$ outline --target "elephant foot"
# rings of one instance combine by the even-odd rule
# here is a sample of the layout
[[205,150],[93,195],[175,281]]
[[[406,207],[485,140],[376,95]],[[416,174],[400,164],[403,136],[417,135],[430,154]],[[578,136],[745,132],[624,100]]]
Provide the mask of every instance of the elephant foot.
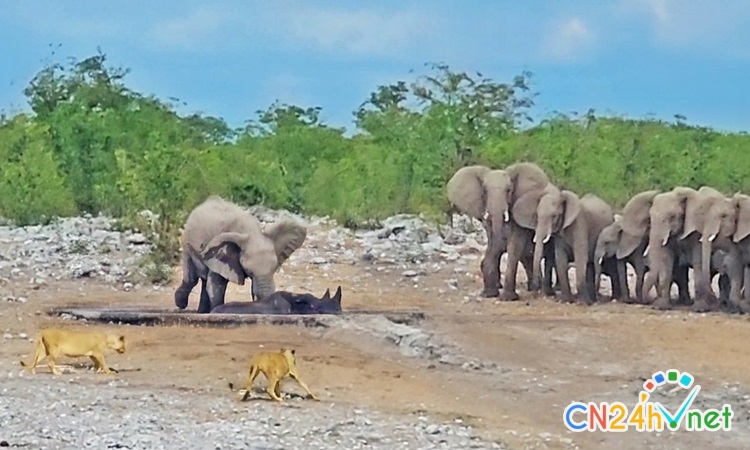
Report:
[[495,288],[485,287],[481,293],[481,297],[487,298],[498,297],[500,292],[498,288]]
[[554,288],[551,286],[545,286],[543,290],[544,295],[550,297],[554,297],[556,296],[556,292]]
[[693,305],[700,300],[709,305],[719,305],[720,301],[718,297],[712,292],[696,292],[695,298],[694,300],[687,296],[687,300],[684,296],[680,296],[679,300],[679,304],[684,305]]
[[672,308],[669,298],[658,298],[652,303],[652,307],[657,310],[668,310]]
[[731,314],[738,314],[742,312],[741,306],[737,304],[737,303],[729,301],[728,300],[725,304],[724,309],[723,307],[724,312]]
[[617,302],[627,304],[635,304],[640,303],[636,300],[638,299],[634,299],[628,296],[629,297],[622,297],[616,298]]
[[743,300],[739,302],[739,308],[742,313],[746,314],[750,314],[750,301],[746,300]]
[[572,294],[560,294],[559,299],[560,303],[575,303],[576,301]]
[[717,308],[712,307],[709,303],[702,299],[696,299],[693,304],[691,308],[693,312],[701,313],[713,311]]
[[504,290],[499,294],[498,298],[503,301],[518,301],[520,298],[518,294],[514,291]]
[[187,308],[188,302],[190,291],[186,292],[178,288],[175,293],[174,296],[175,305],[181,310]]

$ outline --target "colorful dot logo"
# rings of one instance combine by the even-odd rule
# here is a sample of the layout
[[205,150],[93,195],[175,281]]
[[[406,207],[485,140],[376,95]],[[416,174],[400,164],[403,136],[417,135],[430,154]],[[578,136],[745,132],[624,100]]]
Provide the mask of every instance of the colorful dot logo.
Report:
[[[647,393],[651,393],[658,387],[663,385],[666,383],[679,385],[684,389],[689,389],[692,385],[694,380],[693,376],[686,372],[679,373],[681,372],[673,369],[668,371],[665,373],[660,371],[654,374],[651,379],[645,381],[643,386]],[[679,425],[675,422],[670,422],[669,427],[674,430]]]
[[654,373],[651,379],[645,381],[643,387],[648,393],[652,393],[656,388],[665,384],[665,383],[678,384],[685,389],[689,389],[692,385],[694,380],[693,376],[686,372],[681,373],[677,370],[669,370],[665,373],[661,372]]

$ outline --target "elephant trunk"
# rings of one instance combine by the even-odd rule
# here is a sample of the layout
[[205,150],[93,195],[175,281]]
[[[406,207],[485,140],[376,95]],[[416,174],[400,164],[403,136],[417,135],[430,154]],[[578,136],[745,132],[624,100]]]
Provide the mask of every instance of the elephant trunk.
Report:
[[541,286],[542,271],[541,268],[541,261],[543,254],[544,245],[552,238],[552,227],[550,222],[548,225],[540,224],[537,228],[533,239],[534,245],[532,276],[532,286],[533,290],[538,290]]
[[488,233],[488,238],[492,240],[500,252],[505,252],[507,249],[507,244],[508,224],[504,220],[502,215],[489,218],[490,223],[487,227]]
[[541,260],[543,255],[544,243],[543,239],[535,237],[535,243],[533,255],[533,264],[531,278],[531,282],[532,290],[538,290],[541,286],[541,277],[542,273],[541,266]]
[[598,293],[600,289],[601,279],[602,266],[602,262],[605,256],[605,252],[601,250],[597,249],[594,256],[594,276],[595,290],[594,292]]
[[701,243],[701,271],[699,280],[696,280],[696,296],[701,295],[706,295],[711,289],[710,285],[711,281],[711,270],[712,240],[707,235],[703,235],[700,241]]
[[665,225],[660,225],[652,224],[649,235],[649,244],[644,252],[644,256],[647,256],[653,249],[650,247],[665,247],[668,243],[671,233],[671,231],[669,227]]
[[254,300],[264,300],[272,295],[276,291],[273,276],[257,276],[252,279],[251,292]]

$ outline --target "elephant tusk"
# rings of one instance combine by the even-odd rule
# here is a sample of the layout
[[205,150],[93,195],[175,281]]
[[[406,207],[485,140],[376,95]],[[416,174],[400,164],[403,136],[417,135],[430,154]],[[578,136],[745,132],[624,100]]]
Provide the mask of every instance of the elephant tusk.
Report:
[[509,213],[506,209],[504,212],[503,218],[504,216],[504,222],[510,222]]
[[603,257],[599,257],[597,260],[597,264],[600,265],[601,265],[602,261],[603,261]]
[[537,241],[537,235],[535,234],[532,241],[534,243],[538,242]]
[[666,246],[668,242],[669,238],[669,236],[668,236],[664,238],[662,242],[662,246]]
[[648,246],[647,246],[643,253],[643,256],[646,257],[647,257],[650,249],[650,245]]
[[545,244],[548,242],[551,236],[549,234],[543,239],[542,243]]
[[716,239],[717,235],[718,234],[713,234],[709,236],[708,239],[709,242],[713,242]]
[[483,215],[483,220],[485,221],[489,221],[488,220],[490,216],[489,212],[486,212],[484,216]]

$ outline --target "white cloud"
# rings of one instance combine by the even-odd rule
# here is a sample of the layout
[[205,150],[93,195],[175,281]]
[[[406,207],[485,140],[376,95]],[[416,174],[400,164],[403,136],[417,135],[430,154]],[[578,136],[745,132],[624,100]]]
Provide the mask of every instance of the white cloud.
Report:
[[547,35],[543,42],[542,54],[547,57],[558,60],[572,60],[580,58],[593,44],[595,39],[594,34],[584,21],[579,18],[575,17],[569,19],[558,21],[554,24],[552,30]]
[[274,25],[278,27],[277,34],[296,46],[302,45],[325,51],[346,53],[363,56],[394,56],[420,45],[420,40],[428,37],[437,29],[437,18],[427,11],[406,10],[396,11],[388,13],[371,9],[346,10],[342,9],[306,7],[296,3],[291,5],[274,11]]
[[218,32],[225,28],[232,17],[228,12],[209,7],[200,7],[183,16],[171,18],[157,23],[147,35],[147,39],[159,46],[188,50],[200,49],[212,46]]
[[696,50],[701,48],[720,52],[745,47],[750,27],[750,3],[741,1],[725,0],[621,0],[621,7],[624,11],[646,17],[653,29],[655,41],[659,44],[671,47]]
[[397,56],[415,48],[435,31],[437,18],[428,11],[408,10],[388,11],[364,8],[348,9],[309,5],[295,0],[274,2],[243,3],[235,8],[225,6],[202,6],[186,14],[159,21],[147,35],[148,44],[174,49],[201,51],[227,45],[228,41],[246,46],[250,43],[263,41],[265,45],[285,45],[290,49],[300,49],[361,56]]

